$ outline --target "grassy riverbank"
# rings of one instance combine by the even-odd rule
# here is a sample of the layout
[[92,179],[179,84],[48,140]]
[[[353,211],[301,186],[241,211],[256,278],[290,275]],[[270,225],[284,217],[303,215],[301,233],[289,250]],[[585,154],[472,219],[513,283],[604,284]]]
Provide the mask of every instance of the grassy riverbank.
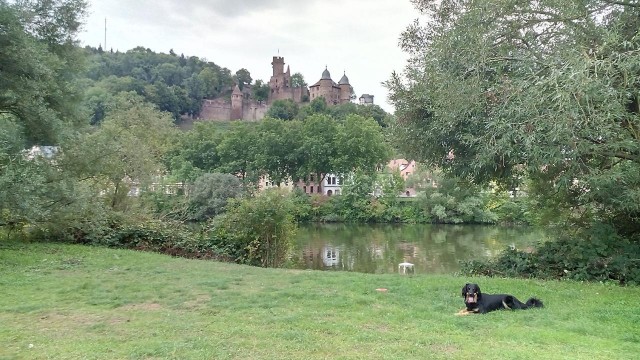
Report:
[[[640,287],[621,288],[611,285],[481,278],[473,279],[418,274],[413,276],[266,269],[216,262],[180,259],[149,253],[54,244],[21,244],[1,242],[0,250],[0,359],[397,359],[470,359],[493,358],[524,359],[594,359],[635,358],[640,350],[639,310]],[[515,312],[500,311],[488,314],[461,317],[453,316],[462,306],[460,288],[469,280],[477,281],[486,292],[510,292],[522,300],[534,295],[545,301],[546,308]]]

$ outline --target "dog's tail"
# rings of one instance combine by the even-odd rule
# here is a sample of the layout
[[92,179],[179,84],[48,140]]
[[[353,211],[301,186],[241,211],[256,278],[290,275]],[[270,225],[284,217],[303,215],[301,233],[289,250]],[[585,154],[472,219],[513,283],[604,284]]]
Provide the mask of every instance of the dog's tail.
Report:
[[540,308],[544,307],[543,302],[540,300],[536,298],[530,298],[530,299],[526,301],[526,308],[536,307]]

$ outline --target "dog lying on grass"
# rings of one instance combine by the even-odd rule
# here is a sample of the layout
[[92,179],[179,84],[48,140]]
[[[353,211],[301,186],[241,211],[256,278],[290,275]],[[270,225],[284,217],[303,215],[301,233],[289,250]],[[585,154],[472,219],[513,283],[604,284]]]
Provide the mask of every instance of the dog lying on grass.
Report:
[[533,307],[543,307],[543,302],[536,298],[531,298],[524,303],[520,302],[517,298],[511,295],[503,294],[482,294],[480,288],[477,284],[467,283],[462,289],[462,296],[467,307],[456,314],[459,315],[465,315],[478,313],[483,314],[492,311],[506,309],[510,310],[523,309],[527,309]]

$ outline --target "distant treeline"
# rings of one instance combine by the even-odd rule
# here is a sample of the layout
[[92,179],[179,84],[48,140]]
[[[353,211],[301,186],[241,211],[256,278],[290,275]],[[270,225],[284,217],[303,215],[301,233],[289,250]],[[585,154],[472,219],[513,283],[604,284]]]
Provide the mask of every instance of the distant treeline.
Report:
[[[121,92],[134,92],[144,97],[146,101],[153,103],[161,110],[172,113],[175,120],[179,120],[181,115],[197,115],[200,111],[203,98],[214,98],[230,90],[236,80],[236,76],[229,69],[219,66],[212,62],[193,56],[178,55],[171,50],[168,54],[158,53],[140,46],[125,52],[105,51],[101,48],[85,47],[84,50],[87,54],[85,103],[91,114],[92,124],[100,123],[114,102],[113,96]],[[249,74],[245,69],[240,69],[238,74]]]

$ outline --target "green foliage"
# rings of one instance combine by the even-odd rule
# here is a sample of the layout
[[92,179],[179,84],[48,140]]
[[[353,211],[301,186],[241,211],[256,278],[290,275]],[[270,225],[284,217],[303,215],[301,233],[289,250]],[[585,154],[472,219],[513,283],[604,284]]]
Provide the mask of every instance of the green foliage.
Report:
[[267,102],[270,91],[270,88],[268,83],[263,83],[263,81],[261,80],[256,80],[254,84],[251,89],[252,89],[252,95],[253,99],[259,102]]
[[303,75],[300,73],[298,72],[291,75],[291,87],[305,87],[308,85],[305,80]]
[[146,209],[154,218],[162,220],[166,219],[178,221],[187,221],[191,216],[191,210],[189,204],[189,198],[185,194],[184,189],[179,189],[176,194],[168,194],[161,191],[147,191],[143,192],[139,195],[139,199],[141,208]]
[[256,164],[261,173],[268,176],[269,181],[277,185],[296,179],[300,169],[304,162],[300,149],[303,145],[302,130],[302,124],[296,120],[292,122],[266,118],[256,128],[258,139],[256,159]]
[[280,191],[274,190],[267,190],[252,198],[243,199],[230,204],[228,211],[215,221],[213,232],[215,241],[219,242],[219,247],[238,262],[248,264],[265,267],[282,267],[287,260],[295,231],[295,225],[293,221],[293,210],[290,198]]
[[65,0],[47,1],[40,0],[15,3],[0,1],[0,23],[2,27],[0,34],[0,85],[0,114],[8,114],[16,120],[21,127],[22,135],[28,145],[56,145],[69,132],[82,124],[82,117],[78,105],[79,95],[75,81],[80,68],[78,52],[75,46],[75,38],[86,9],[86,2],[78,0]]
[[306,194],[299,188],[294,188],[289,196],[291,201],[293,212],[293,217],[295,221],[300,222],[309,222],[313,219],[312,215],[313,211],[312,204],[310,201],[310,197]]
[[284,120],[291,120],[295,119],[298,114],[299,110],[298,104],[297,104],[290,99],[286,99],[284,100],[275,100],[267,112],[265,117],[269,117]]
[[462,270],[464,274],[475,275],[522,277],[533,277],[547,279],[569,279],[583,281],[615,281],[621,284],[640,284],[640,269],[637,263],[640,256],[640,246],[637,239],[627,239],[615,233],[615,229],[609,226],[599,225],[590,229],[583,229],[572,236],[565,236],[556,241],[543,242],[535,251],[524,251],[511,248],[505,250],[498,258],[488,261],[475,261],[463,263]]
[[332,172],[342,174],[346,174],[356,170],[361,170],[370,173],[374,173],[381,165],[385,164],[391,157],[391,150],[389,145],[385,140],[381,127],[371,118],[367,118],[357,115],[348,115],[340,125],[334,139],[334,146],[337,150],[332,159],[334,168]]
[[451,0],[436,2],[427,0],[413,2],[431,20],[423,25],[416,21],[401,35],[401,47],[411,56],[404,74],[394,74],[388,83],[397,118],[395,129],[401,151],[429,166],[436,166],[477,183],[495,181],[511,189],[527,178],[532,183],[529,190],[537,205],[549,212],[542,220],[587,228],[597,223],[612,224],[622,236],[630,236],[640,230],[640,200],[640,115],[638,89],[640,74],[638,70],[640,40],[637,30],[640,25],[640,8],[634,2],[557,0],[538,2],[515,2],[507,0],[493,0],[484,2]]
[[346,178],[343,183],[342,194],[340,197],[340,206],[341,214],[345,220],[355,222],[370,222],[373,216],[371,212],[372,201],[372,195],[374,188],[375,180],[375,176],[367,174],[361,171],[357,171],[352,175]]
[[326,174],[336,172],[334,166],[334,162],[340,154],[336,142],[336,135],[339,130],[338,125],[335,120],[326,115],[315,114],[305,119],[302,126],[302,145],[300,151],[304,155],[304,159],[299,170],[299,177],[303,178],[310,174],[315,174],[317,179],[321,179]]
[[250,73],[247,69],[243,68],[242,68],[235,73],[234,80],[238,85],[241,90],[243,89],[245,85],[250,85],[253,81],[251,77]]
[[302,106],[298,114],[298,119],[304,120],[311,116],[315,114],[328,114],[328,107],[323,97],[319,97],[310,101],[309,105]]
[[[80,58],[74,42],[87,5],[84,1],[72,0],[38,1],[0,2],[0,223],[0,227],[18,231],[42,228],[67,218],[72,214],[79,215],[91,208],[89,199],[76,180],[66,172],[60,161],[60,145],[85,125],[78,106],[77,74],[81,69]],[[44,150],[44,157],[30,152],[32,145],[55,145],[49,148],[37,147],[32,150]]]
[[197,122],[190,131],[178,133],[174,138],[174,142],[171,148],[165,157],[172,174],[176,179],[182,182],[193,181],[203,173],[214,172],[221,166],[221,162],[220,155],[217,148],[222,140],[222,136],[214,123],[208,122]]
[[104,199],[112,208],[124,210],[129,204],[127,195],[132,185],[143,188],[150,184],[163,168],[162,160],[170,147],[170,138],[175,135],[176,131],[171,118],[165,113],[160,112],[151,105],[142,101],[138,96],[131,96],[118,98],[118,108],[111,112],[95,132],[80,135],[74,142],[66,144],[61,164],[71,175],[89,182],[96,188],[96,194],[104,193]]
[[230,174],[212,173],[207,173],[197,178],[189,195],[189,200],[191,211],[190,220],[201,221],[205,221],[210,218],[225,212],[227,204],[230,200],[241,196],[243,192],[242,182],[235,176]]
[[[86,91],[91,92],[106,90],[109,96],[114,96],[121,92],[133,91],[155,105],[161,110],[172,113],[174,120],[179,121],[181,115],[196,115],[200,112],[203,98],[213,98],[229,90],[235,79],[230,70],[196,57],[174,56],[170,54],[157,53],[139,46],[124,53],[116,52],[101,52],[96,48],[86,47],[85,52],[88,58]],[[95,122],[99,122],[104,110],[94,97],[93,101],[84,101],[86,106]],[[250,74],[244,69],[240,69],[234,77],[242,82],[242,86],[251,82]]]
[[426,216],[436,223],[495,223],[498,219],[496,215],[487,209],[488,195],[479,187],[455,177],[447,177],[441,176],[436,179],[437,187],[426,188],[419,198],[419,202]]
[[385,205],[390,206],[396,205],[398,201],[398,196],[404,191],[405,187],[405,182],[399,171],[394,171],[390,173],[382,173],[378,174],[377,181],[381,194],[379,198]]
[[220,157],[220,172],[228,173],[240,176],[243,181],[257,181],[258,176],[257,171],[257,161],[256,157],[259,152],[258,143],[258,134],[254,125],[244,122],[234,122],[231,127],[225,134],[218,145],[217,150]]
[[501,192],[493,191],[489,197],[486,205],[488,210],[496,215],[501,224],[509,224],[534,225],[539,223],[532,214],[532,203],[527,196],[513,197],[507,192]]

